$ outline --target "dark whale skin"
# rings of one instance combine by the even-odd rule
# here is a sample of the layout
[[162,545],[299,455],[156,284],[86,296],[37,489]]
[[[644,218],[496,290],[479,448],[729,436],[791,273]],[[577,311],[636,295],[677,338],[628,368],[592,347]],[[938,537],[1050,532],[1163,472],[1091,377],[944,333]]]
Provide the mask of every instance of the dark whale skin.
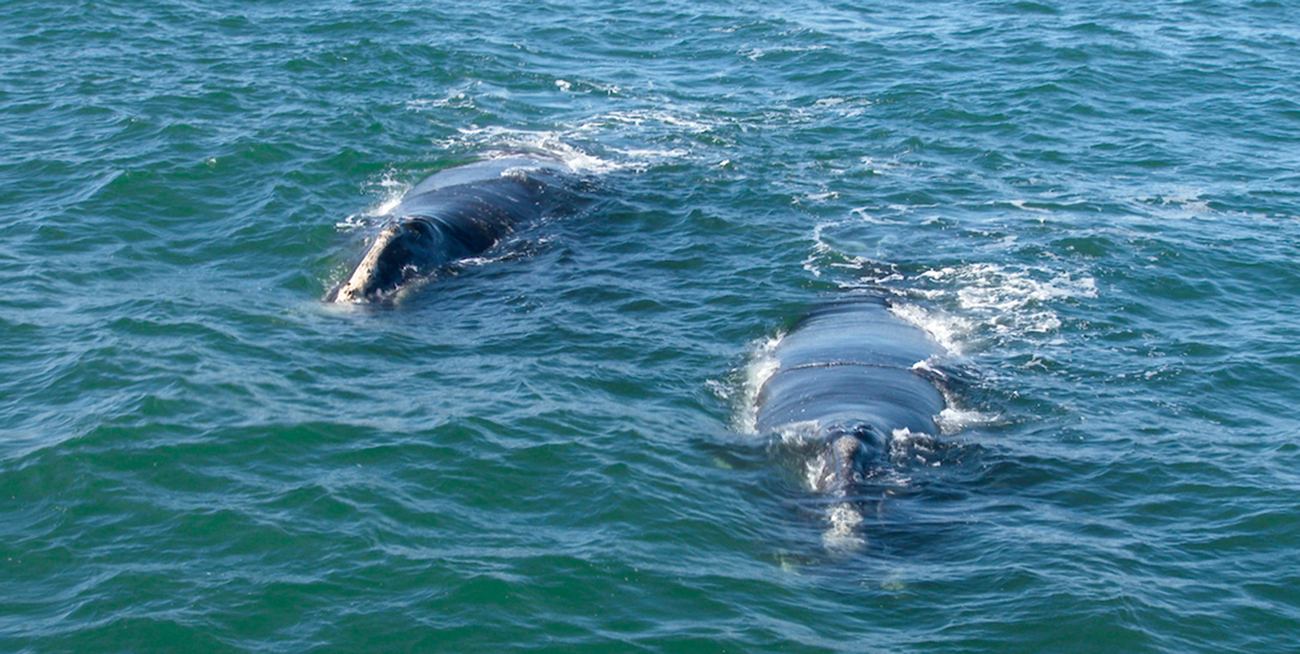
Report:
[[866,296],[819,306],[802,319],[779,342],[771,354],[780,366],[761,386],[756,397],[756,430],[770,435],[795,430],[802,438],[824,442],[817,459],[809,464],[810,484],[815,491],[848,498],[862,480],[864,468],[884,458],[893,435],[901,429],[914,434],[937,435],[936,417],[945,407],[944,396],[914,368],[917,364],[945,354],[945,350],[923,330],[892,315],[883,297]]
[[515,155],[486,160],[444,170],[423,180],[404,195],[401,201],[390,213],[393,218],[380,232],[350,276],[324,298],[328,302],[363,303],[380,301],[391,296],[407,282],[426,276],[456,261],[480,254],[492,247],[521,223],[537,219],[556,209],[562,190],[571,178],[570,172],[561,162],[537,156]]

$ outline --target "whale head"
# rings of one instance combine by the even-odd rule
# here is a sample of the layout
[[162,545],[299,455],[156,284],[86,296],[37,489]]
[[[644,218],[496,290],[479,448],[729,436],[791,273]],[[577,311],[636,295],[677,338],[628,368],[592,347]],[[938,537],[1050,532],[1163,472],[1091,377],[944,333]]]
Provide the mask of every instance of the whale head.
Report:
[[431,272],[446,262],[443,233],[429,220],[421,217],[405,217],[382,230],[350,277],[329,296],[329,301],[343,303],[355,303],[379,300],[413,277]]
[[841,496],[853,494],[855,487],[863,482],[867,467],[884,455],[886,444],[882,435],[869,425],[857,422],[838,422],[822,426],[821,434],[827,446],[809,465],[809,484],[815,491]]

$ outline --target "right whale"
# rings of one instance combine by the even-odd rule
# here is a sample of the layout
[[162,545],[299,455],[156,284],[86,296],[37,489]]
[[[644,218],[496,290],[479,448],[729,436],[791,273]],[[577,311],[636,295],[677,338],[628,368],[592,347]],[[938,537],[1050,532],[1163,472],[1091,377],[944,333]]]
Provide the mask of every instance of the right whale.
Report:
[[423,180],[405,194],[351,275],[323,298],[330,303],[363,303],[387,300],[409,282],[422,279],[456,261],[481,254],[522,223],[539,218],[556,210],[576,177],[566,164],[548,157],[522,154],[496,157],[444,170]]
[[865,296],[822,305],[805,316],[782,338],[771,353],[778,366],[757,392],[755,422],[758,433],[796,435],[814,449],[813,460],[807,461],[808,481],[814,491],[846,500],[831,509],[832,532],[826,538],[850,538],[849,531],[861,518],[850,501],[859,493],[871,467],[887,460],[892,438],[919,435],[937,436],[936,416],[946,407],[940,391],[918,372],[918,365],[947,352],[927,332],[892,315],[883,297]]

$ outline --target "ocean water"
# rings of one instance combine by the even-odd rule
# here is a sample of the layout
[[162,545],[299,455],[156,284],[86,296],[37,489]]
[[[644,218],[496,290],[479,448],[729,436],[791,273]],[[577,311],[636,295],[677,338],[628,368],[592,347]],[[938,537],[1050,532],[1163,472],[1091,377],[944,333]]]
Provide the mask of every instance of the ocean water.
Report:
[[[1290,1],[754,2],[34,2],[13,0],[0,11],[0,652],[574,651],[579,652],[1296,652],[1300,639],[1300,5]],[[771,344],[816,304],[861,292],[887,293],[900,317],[929,330],[948,350],[942,435],[898,448],[855,530],[858,547],[826,547],[826,501],[805,488],[801,453],[752,431],[753,389]],[[484,257],[455,266],[395,307],[343,312],[322,304],[399,195],[428,173],[499,151],[557,155],[593,180],[585,207],[523,228]]]

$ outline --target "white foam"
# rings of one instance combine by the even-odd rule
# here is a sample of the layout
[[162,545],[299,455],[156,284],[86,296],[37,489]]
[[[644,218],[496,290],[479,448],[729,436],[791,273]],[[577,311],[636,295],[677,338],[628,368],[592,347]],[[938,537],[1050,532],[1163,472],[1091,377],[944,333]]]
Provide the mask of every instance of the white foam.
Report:
[[928,435],[914,433],[909,429],[905,427],[893,430],[888,441],[888,446],[890,459],[895,463],[900,463],[910,455],[916,443],[920,437],[924,437],[928,438]]
[[752,344],[747,363],[743,371],[744,378],[739,401],[739,409],[736,413],[736,427],[739,432],[753,434],[757,432],[756,420],[757,412],[757,396],[768,379],[780,369],[780,362],[775,355],[775,351],[785,334],[781,334],[770,338],[763,339]]
[[835,191],[825,191],[818,193],[806,193],[803,197],[809,201],[818,202],[835,199],[839,198],[839,193]]
[[954,407],[950,401],[947,407],[935,418],[941,433],[946,434],[956,434],[971,428],[996,424],[1000,419],[999,415]]
[[400,204],[402,197],[411,185],[404,185],[401,189],[387,193],[388,197],[366,212],[365,215],[369,217],[375,217],[384,216],[388,214]]
[[1042,213],[1052,213],[1048,210],[1042,208],[1026,206],[1028,201],[1026,200],[1013,200],[1008,203],[1010,204],[1018,209],[1026,211]]
[[1178,219],[1186,219],[1210,216],[1216,212],[1209,206],[1209,201],[1202,198],[1203,190],[1185,187],[1175,187],[1153,197],[1140,197],[1135,199],[1150,204],[1155,204],[1157,208],[1156,213],[1162,217]]
[[921,319],[933,333],[942,334],[946,331],[955,353],[962,352],[960,345],[977,331],[1015,336],[1054,332],[1063,324],[1051,305],[1062,300],[1097,297],[1097,284],[1092,276],[1041,269],[1022,269],[987,262],[929,270],[918,276],[930,288],[918,288],[916,292],[941,305],[956,305],[963,317],[932,320]]
[[371,183],[380,188],[378,201],[358,213],[349,215],[334,225],[342,231],[352,231],[373,225],[376,219],[386,216],[400,203],[403,196],[413,186],[408,182],[402,181],[397,178],[393,169],[385,172],[379,180]]
[[[820,258],[831,257],[840,261],[831,263],[831,267],[843,268],[858,272],[874,267],[879,267],[879,262],[863,256],[847,254],[829,243],[825,235],[825,230],[846,224],[847,221],[836,221],[818,224],[814,226],[812,238],[813,242],[812,254],[803,262],[803,267],[815,276],[820,276],[822,272],[819,265]],[[861,243],[853,243],[850,249],[865,250],[868,246]],[[856,285],[849,283],[844,288],[851,288]],[[880,283],[880,279],[873,279],[872,283]]]
[[823,534],[822,541],[825,548],[829,550],[855,550],[863,548],[866,544],[866,540],[856,533],[857,527],[865,521],[859,510],[849,502],[833,505],[827,512],[827,519],[831,526]]
[[[961,355],[963,350],[963,336],[970,331],[970,324],[967,319],[927,309],[917,305],[908,303],[893,303],[889,308],[890,312],[900,319],[924,330],[950,354]],[[917,366],[930,365],[924,361],[913,364]]]
[[770,54],[797,53],[827,50],[830,46],[820,45],[815,45],[811,46],[783,46],[772,48],[752,48],[740,52],[739,54],[755,61]]
[[[624,170],[641,171],[666,161],[672,162],[693,156],[699,140],[694,135],[712,132],[724,126],[747,127],[741,119],[723,116],[705,116],[693,111],[676,108],[665,101],[663,108],[615,110],[585,117],[566,125],[556,125],[552,129],[534,130],[472,125],[459,129],[457,134],[434,142],[439,148],[460,152],[494,149],[541,152],[561,160],[576,170],[598,174]],[[578,93],[593,85],[558,78],[553,84],[562,92]],[[575,144],[600,143],[599,152],[619,155],[612,159],[599,156]],[[473,88],[466,88],[455,94],[456,102],[461,102]],[[616,87],[594,87],[599,90],[613,95],[620,90]],[[717,157],[716,149],[706,152],[701,151],[698,156]],[[444,103],[419,100],[410,106]],[[473,104],[471,95],[465,102]]]
[[[870,207],[859,207],[850,210],[849,214],[856,217],[859,221],[871,224],[887,224],[888,221],[877,218],[870,213],[871,209]],[[820,237],[820,232],[817,233]]]
[[891,170],[897,167],[897,163],[887,162],[879,162],[870,157],[864,156],[860,158],[861,165],[875,175],[884,175],[886,170]]
[[574,129],[575,132],[588,132],[605,131],[613,125],[629,125],[637,127],[644,127],[651,124],[656,124],[675,128],[693,133],[702,133],[711,131],[719,125],[713,121],[708,121],[698,117],[687,116],[670,110],[629,110],[627,111],[612,111],[589,119]]
[[577,172],[600,174],[624,168],[627,164],[621,164],[603,159],[570,144],[564,132],[551,130],[522,130],[494,126],[485,128],[472,127],[459,130],[463,138],[477,142],[478,149],[486,149],[500,155],[516,154],[521,151],[541,153],[553,157]]
[[780,428],[779,436],[784,444],[794,447],[799,447],[811,442],[821,442],[825,440],[819,420],[807,420],[788,423]]
[[421,111],[427,108],[469,107],[474,105],[473,98],[465,91],[471,86],[475,86],[481,83],[476,82],[460,90],[452,90],[445,97],[434,99],[415,99],[407,101],[405,105],[408,110],[415,111]]
[[686,150],[681,148],[664,149],[644,148],[611,148],[612,151],[620,153],[641,161],[626,165],[644,167],[648,166],[650,160],[665,160],[680,159],[688,157],[690,153]]
[[812,111],[831,112],[845,118],[853,118],[861,115],[874,103],[869,100],[863,99],[853,99],[838,97],[829,97],[816,100],[812,107]]

